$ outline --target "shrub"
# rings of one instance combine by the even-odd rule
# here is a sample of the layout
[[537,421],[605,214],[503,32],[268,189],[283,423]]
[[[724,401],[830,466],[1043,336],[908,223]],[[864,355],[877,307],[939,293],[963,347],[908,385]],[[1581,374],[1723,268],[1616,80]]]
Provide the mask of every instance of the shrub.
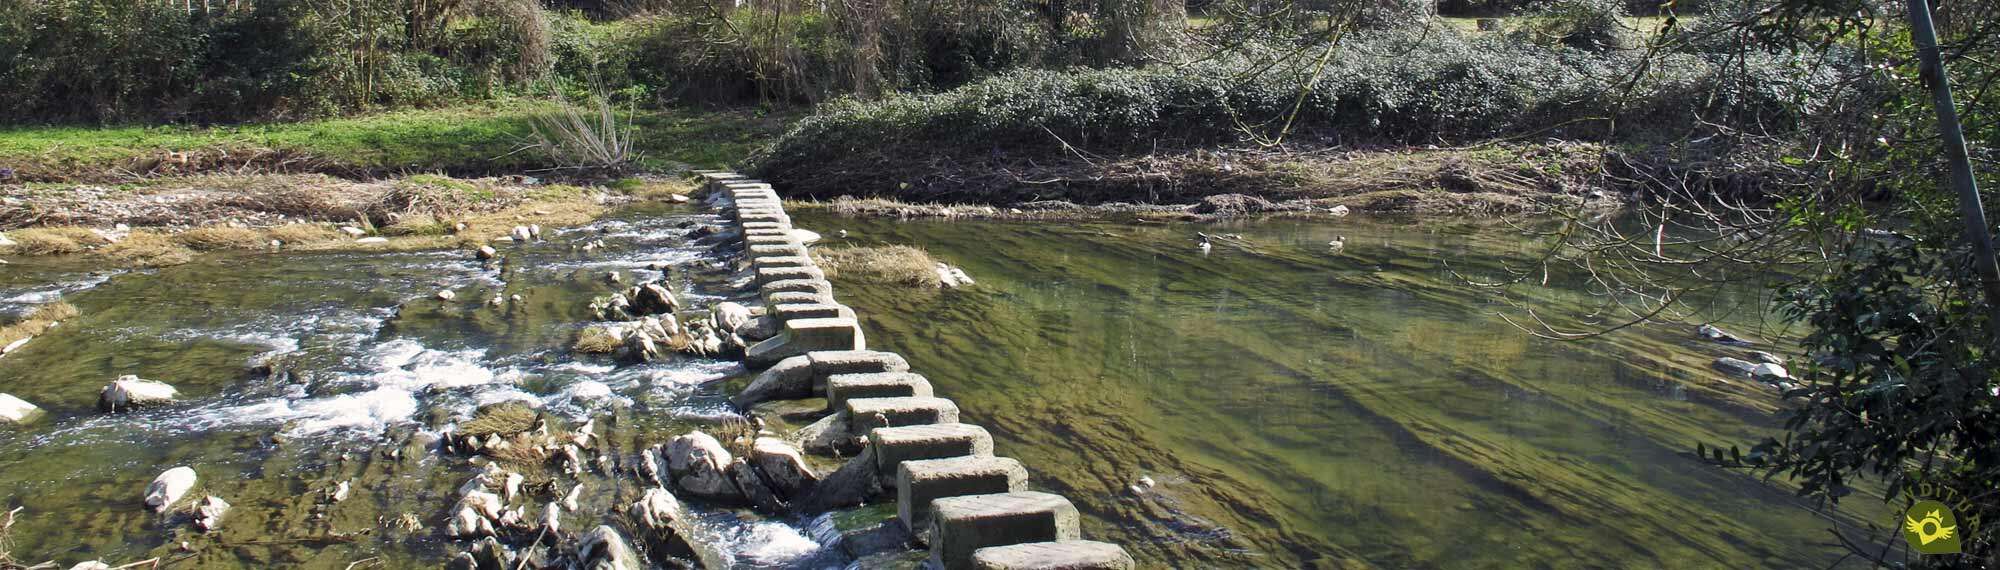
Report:
[[606,354],[614,352],[623,346],[623,339],[619,336],[618,331],[604,325],[594,325],[581,330],[573,346],[574,350],[581,353],[596,354]]
[[1607,136],[1614,124],[1620,137],[1677,136],[1703,119],[1734,124],[1794,125],[1802,114],[1819,107],[1835,70],[1808,67],[1790,56],[1757,54],[1732,62],[1699,54],[1661,54],[1637,77],[1638,53],[1595,52],[1487,36],[1469,38],[1432,31],[1379,31],[1354,35],[1313,83],[1313,62],[1295,59],[1258,74],[1268,53],[1257,51],[1185,66],[1127,69],[1014,72],[939,94],[894,97],[877,102],[840,101],[801,121],[753,162],[758,175],[811,195],[868,194],[898,180],[856,178],[885,171],[872,163],[930,164],[940,158],[983,161],[1075,156],[1078,152],[1114,154],[1247,140],[1250,134],[1275,135],[1304,91],[1289,138],[1334,144],[1451,142],[1527,133],[1584,138]]
[[869,247],[819,248],[810,251],[815,263],[823,270],[827,277],[858,282],[879,283],[932,287],[941,286],[934,259],[922,248],[903,245]]

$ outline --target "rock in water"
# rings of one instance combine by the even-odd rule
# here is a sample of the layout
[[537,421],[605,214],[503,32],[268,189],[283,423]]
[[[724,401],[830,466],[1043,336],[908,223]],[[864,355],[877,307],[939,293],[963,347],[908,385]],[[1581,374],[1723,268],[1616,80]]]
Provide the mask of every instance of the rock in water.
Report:
[[755,440],[751,454],[751,461],[769,480],[774,490],[784,498],[793,499],[806,495],[818,481],[819,477],[806,463],[801,452],[785,440],[772,437],[760,437]]
[[145,380],[133,375],[126,375],[119,378],[101,390],[99,405],[100,409],[114,412],[173,402],[177,395],[177,389],[165,383]]
[[585,535],[578,543],[578,557],[584,561],[584,568],[591,570],[641,570],[642,566],[637,554],[627,542],[625,537],[609,526],[600,525]]
[[101,561],[93,560],[79,563],[69,568],[69,570],[111,570],[113,567]]
[[482,260],[490,260],[496,258],[498,254],[497,250],[489,245],[482,245],[476,252],[477,259]]
[[732,499],[740,497],[737,487],[727,471],[734,458],[720,442],[708,434],[697,430],[673,439],[666,445],[663,458],[675,483],[683,489],[698,496],[715,499]]
[[713,319],[723,330],[734,331],[752,318],[750,311],[747,307],[737,303],[725,301],[717,304],[713,310]]
[[803,245],[812,245],[822,240],[821,235],[813,231],[802,229],[791,229],[789,235]]
[[1716,359],[1711,365],[1718,370],[1734,375],[1745,376],[1752,376],[1756,366],[1746,361],[1729,357],[1722,357]]
[[226,512],[230,509],[231,505],[222,499],[211,495],[206,497],[196,505],[194,525],[200,530],[205,532],[212,531],[219,527],[220,521]]
[[1344,205],[1337,205],[1329,210],[1329,213],[1337,217],[1344,217],[1350,213],[1350,209]]
[[527,242],[531,240],[533,235],[530,229],[525,226],[515,226],[511,231],[510,235],[515,242]]
[[1766,362],[1757,364],[1752,371],[1751,375],[1760,379],[1789,379],[1790,376],[1787,370],[1781,365]]
[[641,315],[670,314],[679,310],[680,303],[670,290],[657,283],[648,283],[638,288],[631,301],[632,307]]
[[387,243],[389,241],[387,237],[374,236],[359,239],[354,243],[369,244]]
[[181,499],[197,482],[197,473],[188,467],[182,466],[167,470],[157,477],[146,489],[145,504],[156,512],[162,512]]
[[1769,352],[1763,351],[1749,351],[1745,354],[1750,356],[1757,362],[1782,365],[1786,362],[1783,358]]
[[436,296],[439,300],[449,301],[456,299],[456,293],[450,290],[442,290],[437,293]]
[[30,422],[42,415],[41,409],[34,405],[9,394],[0,393],[0,425],[22,425]]
[[739,493],[750,500],[751,504],[768,513],[784,513],[785,505],[777,498],[776,494],[749,463],[741,457],[728,465],[728,474],[734,482]]
[[1698,328],[1699,336],[1712,341],[1727,344],[1732,344],[1739,345],[1748,343],[1737,337],[1712,325],[1703,325]]

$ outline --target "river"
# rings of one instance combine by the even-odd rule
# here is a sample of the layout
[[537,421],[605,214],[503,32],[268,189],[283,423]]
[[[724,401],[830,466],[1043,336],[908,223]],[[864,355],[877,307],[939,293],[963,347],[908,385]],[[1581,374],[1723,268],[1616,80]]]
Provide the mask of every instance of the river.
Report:
[[[1535,243],[1504,224],[1383,220],[1261,221],[1226,225],[858,220],[801,212],[795,223],[830,236],[822,247],[891,243],[919,245],[979,279],[971,289],[932,292],[838,282],[837,295],[861,314],[872,348],[899,352],[997,439],[997,453],[1024,461],[1037,487],[1065,494],[1085,513],[1084,535],[1123,544],[1147,567],[1797,567],[1832,562],[1825,521],[1780,486],[1701,464],[1689,454],[1695,442],[1744,442],[1776,430],[1772,392],[1747,380],[1724,383],[1706,362],[1741,350],[1702,342],[1685,327],[1640,327],[1581,343],[1538,340],[1501,320],[1512,300],[1574,310],[1591,298],[1566,281],[1509,296],[1468,285],[1456,275],[1496,276],[1501,263],[1535,255]],[[412,435],[461,420],[480,405],[519,400],[572,423],[600,417],[614,451],[654,442],[727,414],[726,387],[741,385],[741,365],[710,359],[628,366],[568,349],[611,270],[646,279],[663,263],[697,306],[727,295],[676,226],[710,216],[687,208],[647,205],[507,251],[505,264],[484,264],[461,252],[210,255],[183,267],[100,272],[71,259],[17,259],[0,271],[0,304],[71,302],[82,314],[0,360],[0,390],[46,407],[50,417],[0,434],[0,511],[20,507],[10,553],[24,562],[188,558],[192,568],[339,567],[370,559],[386,567],[433,567],[456,547],[441,532],[453,491],[474,468],[417,448]],[[700,532],[740,566],[834,568],[849,562],[831,544],[826,517],[764,520],[726,509],[697,508]],[[235,504],[221,531],[204,535],[145,511],[139,500],[147,481],[172,465],[193,465],[209,492]],[[123,373],[169,382],[184,395],[174,406],[115,415],[95,411],[96,391]],[[633,501],[633,487],[600,477],[589,481],[586,514]],[[1194,231],[1240,234],[1251,247],[1194,248]],[[343,480],[355,494],[335,504],[326,495]],[[613,519],[574,513],[567,529]]]

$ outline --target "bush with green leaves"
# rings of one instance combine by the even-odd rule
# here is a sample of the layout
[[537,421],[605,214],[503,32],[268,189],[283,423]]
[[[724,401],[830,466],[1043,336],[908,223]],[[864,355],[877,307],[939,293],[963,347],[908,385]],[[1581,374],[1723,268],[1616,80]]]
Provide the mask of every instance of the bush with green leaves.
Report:
[[861,165],[879,161],[923,162],[942,157],[1030,157],[1067,155],[1076,151],[1113,155],[1216,143],[1227,144],[1274,136],[1289,122],[1291,139],[1333,144],[1456,142],[1529,133],[1577,138],[1678,138],[1701,128],[1697,118],[1739,124],[1791,124],[1823,103],[1814,98],[1832,74],[1783,55],[1754,54],[1732,62],[1691,54],[1664,54],[1642,67],[1634,53],[1588,51],[1490,36],[1463,37],[1440,31],[1370,31],[1350,38],[1317,76],[1313,58],[1291,58],[1266,67],[1280,50],[1247,49],[1245,54],[1186,65],[1129,69],[1023,70],[937,94],[837,103],[802,121],[754,162],[759,175],[804,192],[869,191],[883,181],[829,177],[826,173],[866,173]]

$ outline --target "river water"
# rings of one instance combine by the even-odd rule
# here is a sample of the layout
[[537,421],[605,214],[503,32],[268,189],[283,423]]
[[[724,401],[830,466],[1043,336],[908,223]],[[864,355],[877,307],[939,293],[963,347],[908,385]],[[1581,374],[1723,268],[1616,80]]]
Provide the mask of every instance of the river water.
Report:
[[[796,223],[829,235],[828,247],[889,243],[920,245],[980,280],[970,289],[934,292],[837,281],[837,294],[862,315],[872,348],[898,351],[997,438],[998,453],[1025,461],[1037,487],[1068,495],[1084,513],[1086,537],[1123,543],[1147,567],[1792,567],[1832,562],[1823,520],[1779,486],[1701,465],[1688,454],[1696,441],[1744,442],[1775,430],[1771,391],[1746,381],[1721,382],[1705,363],[1736,350],[1698,341],[1682,327],[1641,327],[1587,343],[1536,340],[1498,319],[1511,307],[1495,292],[1468,286],[1446,269],[1491,277],[1502,262],[1534,255],[1534,245],[1504,225],[1359,220],[1258,222],[1230,225],[862,221],[804,213]],[[697,306],[728,295],[675,226],[706,213],[651,205],[508,252],[506,264],[483,264],[460,252],[219,255],[163,270],[97,271],[69,259],[17,259],[0,271],[0,304],[71,302],[83,314],[0,360],[0,389],[51,411],[40,423],[0,433],[0,511],[22,508],[9,541],[17,561],[124,561],[164,556],[195,568],[340,567],[372,558],[386,567],[431,567],[454,549],[442,532],[453,490],[475,471],[463,461],[422,452],[411,437],[462,420],[480,405],[520,400],[570,423],[598,417],[618,453],[727,415],[724,391],[744,374],[736,363],[697,359],[633,366],[568,350],[592,297],[611,292],[607,270],[647,279],[663,263]],[[725,509],[697,508],[697,529],[738,567],[837,567],[847,564],[820,519],[763,520]],[[140,505],[146,482],[174,465],[193,465],[208,492],[235,504],[221,531],[203,536]],[[175,384],[185,399],[175,406],[110,416],[94,410],[97,389],[123,373]],[[603,512],[637,498],[633,485],[588,477],[584,512],[566,515],[566,529],[615,521]],[[1572,309],[1590,298],[1560,281],[1517,298]],[[1194,248],[1193,231],[1241,234],[1253,247]],[[325,495],[344,480],[356,493],[336,504]],[[593,253],[576,247],[594,239],[609,246]],[[522,298],[486,307],[493,295]]]

